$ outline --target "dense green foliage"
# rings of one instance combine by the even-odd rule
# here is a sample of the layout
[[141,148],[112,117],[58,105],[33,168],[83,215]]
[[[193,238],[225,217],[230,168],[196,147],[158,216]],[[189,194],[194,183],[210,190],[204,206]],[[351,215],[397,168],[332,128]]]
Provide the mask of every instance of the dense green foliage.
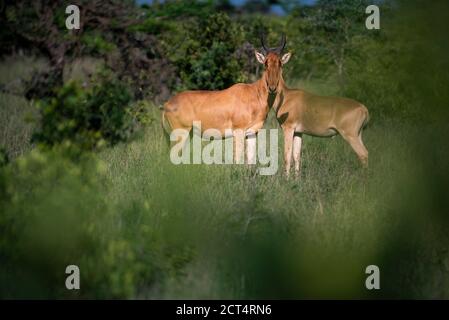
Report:
[[[107,164],[95,157],[86,154],[75,163],[67,158],[64,148],[59,147],[49,151],[34,150],[0,173],[0,185],[1,208],[0,223],[1,281],[0,297],[45,297],[70,296],[63,285],[65,277],[64,270],[67,265],[75,263],[82,269],[83,297],[134,297],[138,287],[152,284],[159,275],[170,274],[172,269],[182,267],[185,259],[190,255],[184,244],[169,243],[165,245],[164,235],[151,223],[138,224],[131,219],[138,218],[136,208],[122,210],[118,207],[110,205],[111,200],[103,196],[109,182]],[[146,238],[145,242],[135,241],[140,238]],[[145,253],[146,258],[142,260],[141,253]],[[149,210],[140,206],[138,210]],[[173,256],[168,250],[176,252]]]
[[243,82],[246,78],[241,66],[244,62],[236,56],[236,51],[243,39],[243,35],[241,27],[224,14],[218,12],[191,24],[187,30],[187,36],[181,46],[173,56],[173,60],[179,69],[181,78],[184,88],[195,89],[209,89],[209,90],[226,88],[237,82]]
[[370,32],[367,32],[364,22],[366,17],[365,8],[369,5],[369,1],[361,0],[319,0],[315,6],[311,7],[298,8],[292,12],[287,23],[290,37],[289,38],[293,48],[298,52],[297,63],[294,64],[294,72],[305,78],[309,78],[315,76],[321,77],[336,74],[341,85],[343,85],[344,79],[345,65],[351,55],[355,53],[354,41],[357,37],[370,38]]
[[[101,12],[103,25],[94,18],[99,12],[88,10],[87,22],[78,38],[64,33],[60,10],[49,16],[54,20],[54,30],[58,30],[57,45],[62,46],[49,59],[59,61],[59,52],[65,52],[64,61],[80,56],[94,56],[102,59],[121,81],[128,83],[135,98],[152,100],[159,106],[175,92],[188,89],[224,89],[235,83],[252,81],[259,77],[262,69],[254,59],[254,50],[260,47],[260,36],[263,32],[272,46],[277,44],[282,33],[287,35],[287,50],[293,51],[293,57],[285,67],[285,77],[291,86],[297,86],[297,80],[331,83],[337,89],[322,94],[339,94],[357,99],[366,104],[374,117],[417,118],[422,111],[420,105],[436,105],[444,115],[442,105],[448,96],[435,95],[446,81],[447,56],[444,45],[433,45],[432,39],[439,43],[444,42],[441,25],[446,6],[442,1],[435,2],[429,10],[423,10],[425,5],[418,1],[381,3],[381,30],[369,30],[365,29],[365,8],[370,2],[363,0],[318,0],[314,6],[299,6],[287,1],[281,1],[281,5],[290,10],[285,16],[266,15],[267,2],[260,1],[260,7],[247,5],[241,8],[243,14],[225,2],[217,1],[167,1],[137,8],[130,2],[112,2],[108,11],[101,3],[96,5]],[[24,46],[23,40],[33,44],[30,34],[41,25],[33,9],[21,10],[21,6],[7,5],[5,9],[6,28],[12,32],[17,28],[18,40],[15,46]],[[28,96],[51,95],[52,87],[45,84],[63,72],[40,73],[31,82]],[[431,103],[417,99],[416,93],[421,90],[427,90],[423,96],[433,96]],[[413,33],[408,30],[409,21],[422,20]],[[45,46],[53,47],[55,40],[49,39],[41,51],[46,52]],[[424,77],[424,84],[416,85],[415,76]],[[30,21],[23,28],[17,21]],[[5,46],[10,42],[5,34]],[[122,12],[119,19],[116,12]]]
[[40,129],[34,136],[35,142],[51,145],[68,141],[84,149],[90,150],[105,144],[112,145],[128,138],[133,128],[132,119],[128,111],[130,102],[132,97],[127,88],[116,80],[107,78],[102,80],[91,88],[87,90],[82,88],[75,82],[70,83],[59,89],[56,96],[48,100],[42,100],[39,105],[40,111]]

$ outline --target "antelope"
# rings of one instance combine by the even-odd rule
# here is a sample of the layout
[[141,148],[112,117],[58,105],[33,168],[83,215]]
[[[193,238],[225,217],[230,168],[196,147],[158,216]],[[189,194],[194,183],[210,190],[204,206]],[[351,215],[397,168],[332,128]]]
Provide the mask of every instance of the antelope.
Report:
[[300,165],[302,142],[302,134],[320,137],[332,137],[339,134],[347,141],[357,155],[364,168],[368,166],[368,152],[362,141],[362,131],[369,120],[369,114],[367,108],[359,102],[351,99],[340,97],[321,96],[310,93],[300,89],[291,89],[287,87],[281,75],[280,77],[279,92],[275,106],[276,117],[284,132],[284,154],[285,174],[289,176],[292,154],[294,160],[296,177],[300,175]]
[[242,163],[244,143],[244,138],[247,138],[246,158],[248,163],[255,163],[256,135],[263,126],[280,86],[280,82],[282,71],[282,65],[286,63],[291,55],[280,56],[287,42],[283,34],[279,46],[274,48],[266,48],[263,36],[261,39],[264,53],[254,50],[257,61],[265,66],[264,71],[260,79],[251,84],[237,83],[226,89],[217,91],[207,91],[203,90],[191,91],[185,91],[177,94],[164,104],[162,115],[162,126],[168,134],[175,129],[184,129],[185,134],[179,137],[176,143],[184,145],[195,122],[201,121],[201,132],[210,129],[217,129],[220,133],[220,138],[227,138],[225,133],[231,128],[234,141],[234,163]]

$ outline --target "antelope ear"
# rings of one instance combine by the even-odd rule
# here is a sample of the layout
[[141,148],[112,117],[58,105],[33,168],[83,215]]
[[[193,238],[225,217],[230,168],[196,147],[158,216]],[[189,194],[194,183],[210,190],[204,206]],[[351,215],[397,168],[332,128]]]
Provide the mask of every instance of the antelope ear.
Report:
[[291,53],[289,52],[285,54],[284,54],[281,59],[281,61],[282,65],[286,64],[289,60],[291,56]]
[[259,63],[264,64],[266,59],[266,57],[261,53],[257,51],[255,51],[255,55],[257,60],[258,60]]

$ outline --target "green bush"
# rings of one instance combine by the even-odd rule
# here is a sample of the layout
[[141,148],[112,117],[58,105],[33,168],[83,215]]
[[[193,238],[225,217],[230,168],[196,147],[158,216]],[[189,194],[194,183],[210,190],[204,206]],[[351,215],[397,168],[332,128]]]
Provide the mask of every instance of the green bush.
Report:
[[64,156],[64,150],[58,148],[48,152],[36,149],[0,170],[0,177],[3,187],[1,198],[0,230],[1,274],[9,274],[1,279],[0,297],[46,297],[66,291],[64,285],[65,267],[70,264],[79,265],[82,260],[95,254],[100,248],[105,231],[98,223],[107,212],[107,206],[96,196],[99,186],[97,177],[104,173],[102,164],[87,156],[82,156],[79,166]]
[[358,48],[357,55],[352,56],[348,61],[346,83],[343,93],[344,95],[358,100],[362,102],[369,108],[371,116],[376,119],[394,116],[404,117],[410,113],[410,103],[412,100],[412,96],[404,94],[407,90],[403,81],[407,76],[402,68],[397,66],[401,63],[399,58],[402,56],[398,43],[382,35],[377,39],[367,39],[363,38],[355,39],[354,43]]
[[[399,22],[398,11],[384,10],[383,27],[373,36],[360,36],[352,38],[353,53],[348,57],[346,67],[346,84],[342,94],[359,100],[366,104],[374,118],[385,120],[390,118],[420,122],[446,122],[449,115],[447,106],[449,99],[449,93],[447,89],[449,81],[449,61],[448,48],[435,44],[444,43],[444,29],[433,21],[445,21],[442,15],[448,10],[449,6],[447,2],[439,2],[425,11],[418,7],[419,2],[409,2],[402,8]],[[414,33],[406,27],[415,21],[424,21],[414,27]]]
[[70,82],[57,91],[57,95],[49,100],[40,100],[38,104],[41,117],[41,125],[39,129],[33,136],[33,141],[51,146],[65,141],[69,141],[82,149],[89,150],[97,148],[103,145],[112,145],[125,140],[129,137],[133,129],[133,120],[128,111],[132,97],[127,88],[115,79],[107,77],[102,79],[90,89],[84,89],[76,82]]
[[108,41],[100,34],[93,32],[92,33],[88,33],[83,35],[81,39],[81,41],[85,47],[85,49],[84,47],[85,53],[93,55],[101,54],[105,54],[110,52],[117,48],[115,44]]
[[178,67],[183,84],[183,89],[206,89],[210,90],[226,88],[238,82],[246,81],[246,76],[241,67],[243,63],[237,56],[236,52],[243,41],[243,29],[227,15],[222,13],[216,13],[204,18],[200,18],[184,25],[187,29],[187,35],[178,51],[171,53],[171,59]]
[[[170,231],[174,224],[174,220],[154,222],[158,214],[149,204],[138,203],[131,199],[117,203],[108,196],[112,187],[109,179],[110,169],[107,163],[99,159],[96,154],[84,152],[75,161],[66,156],[67,148],[66,144],[48,148],[37,148],[0,169],[0,269],[0,298],[132,298],[137,296],[139,289],[158,286],[167,278],[176,276],[191,259],[190,249],[184,241],[177,241],[175,230]],[[81,290],[68,291],[64,284],[66,279],[65,268],[73,264],[79,266]]]

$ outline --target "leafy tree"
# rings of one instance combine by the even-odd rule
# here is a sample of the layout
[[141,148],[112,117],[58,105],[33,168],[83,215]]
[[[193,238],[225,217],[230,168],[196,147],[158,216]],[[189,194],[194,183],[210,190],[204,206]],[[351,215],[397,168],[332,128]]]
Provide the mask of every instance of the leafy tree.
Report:
[[288,26],[290,43],[293,43],[295,50],[298,54],[301,62],[297,67],[299,72],[302,76],[310,77],[316,73],[322,77],[334,72],[328,66],[333,66],[341,88],[344,84],[345,64],[348,56],[354,51],[353,42],[354,37],[366,32],[364,20],[366,16],[364,11],[369,2],[362,0],[320,0],[313,6],[302,6],[294,10],[289,19]]
[[[50,67],[43,72],[36,72],[26,86],[26,98],[41,98],[51,96],[55,94],[54,88],[62,87],[63,83],[64,68],[71,60],[86,54],[98,56],[104,58],[110,68],[116,72],[121,80],[132,82],[133,93],[138,99],[148,96],[156,100],[167,98],[169,89],[176,80],[174,73],[174,68],[168,65],[168,60],[163,57],[158,40],[154,35],[141,32],[137,26],[145,22],[145,16],[133,1],[104,0],[83,0],[76,2],[80,9],[80,30],[67,30],[65,26],[65,9],[69,2],[64,0],[57,0],[53,1],[41,0],[31,2],[25,0],[7,1],[0,14],[5,18],[5,28],[18,39],[48,58]],[[156,69],[163,70],[161,75]]]
[[36,73],[32,80],[33,85],[29,89],[26,96],[30,98],[36,95],[45,96],[51,94],[51,89],[56,86],[60,86],[63,82],[63,72],[67,56],[67,52],[73,48],[76,42],[75,37],[75,32],[64,32],[63,16],[65,7],[63,1],[48,1],[43,0],[34,2],[24,1],[6,1],[2,14],[4,17],[5,28],[22,41],[29,43],[32,47],[36,48],[44,55],[48,57],[50,64],[50,69],[43,72],[37,77]]
[[204,18],[199,18],[188,26],[184,25],[187,29],[186,38],[180,46],[177,52],[173,53],[171,58],[178,67],[184,88],[195,89],[222,89],[228,87],[234,83],[244,81],[246,78],[236,52],[243,41],[243,31],[227,14],[221,13],[216,13]]

